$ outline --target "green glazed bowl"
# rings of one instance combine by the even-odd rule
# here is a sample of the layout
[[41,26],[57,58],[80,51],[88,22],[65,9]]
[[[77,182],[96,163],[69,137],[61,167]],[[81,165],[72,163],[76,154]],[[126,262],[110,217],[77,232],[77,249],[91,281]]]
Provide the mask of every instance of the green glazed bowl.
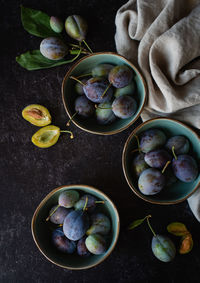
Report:
[[[95,266],[103,261],[110,255],[114,248],[116,244],[118,238],[120,225],[119,216],[116,208],[114,204],[105,194],[98,190],[92,187],[84,185],[71,185],[67,186],[62,186],[55,189],[48,194],[42,201],[37,208],[33,216],[31,225],[32,235],[35,242],[38,248],[43,255],[50,261],[56,265],[65,268],[69,269],[78,270],[90,268]],[[111,231],[109,235],[108,243],[109,243],[107,250],[104,254],[100,255],[92,255],[85,258],[78,255],[76,253],[72,254],[65,254],[60,252],[52,245],[51,240],[51,232],[50,227],[54,227],[55,230],[55,226],[49,222],[46,222],[46,219],[49,214],[50,209],[58,202],[58,197],[60,193],[67,190],[78,190],[79,192],[86,193],[93,195],[99,199],[105,201],[105,203],[98,206],[101,206],[98,211],[105,213],[111,220]]]
[[96,66],[100,64],[105,63],[116,65],[126,65],[132,69],[134,73],[134,78],[136,86],[136,93],[134,96],[137,102],[137,110],[135,114],[131,117],[127,119],[116,119],[112,124],[108,125],[99,125],[95,118],[83,119],[78,115],[75,116],[72,121],[75,125],[83,130],[94,134],[105,135],[109,135],[118,133],[126,129],[138,119],[141,113],[145,103],[146,99],[146,85],[144,80],[142,76],[135,66],[130,62],[122,56],[115,53],[109,52],[104,52],[100,53],[94,53],[90,55],[84,57],[75,63],[66,74],[63,80],[62,87],[62,97],[65,109],[70,119],[75,112],[74,105],[75,100],[77,96],[74,86],[75,87],[76,82],[68,77],[72,76],[76,77],[90,72]]
[[178,121],[172,119],[166,118],[156,118],[147,121],[137,127],[131,134],[127,140],[124,147],[122,158],[122,164],[125,177],[128,184],[135,194],[142,199],[148,202],[156,204],[173,204],[181,202],[187,199],[191,194],[195,192],[200,185],[200,173],[194,182],[186,183],[178,181],[171,185],[165,188],[159,193],[152,196],[148,196],[141,193],[138,188],[137,182],[137,178],[133,174],[131,168],[131,164],[133,156],[130,152],[137,148],[138,148],[136,139],[134,135],[139,136],[142,132],[151,128],[157,128],[164,131],[168,137],[179,135],[183,135],[189,140],[190,144],[190,148],[192,155],[199,165],[200,155],[200,139],[198,135],[190,128],[184,124]]

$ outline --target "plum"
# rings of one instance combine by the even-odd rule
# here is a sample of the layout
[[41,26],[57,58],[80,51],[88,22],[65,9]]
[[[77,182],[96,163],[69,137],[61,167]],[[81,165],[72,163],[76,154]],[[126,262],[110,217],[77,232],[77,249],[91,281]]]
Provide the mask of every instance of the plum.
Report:
[[85,235],[84,237],[79,240],[77,244],[77,251],[78,255],[85,257],[87,257],[92,254],[88,251],[88,250],[85,243],[86,237]]
[[165,178],[163,174],[157,169],[153,168],[149,168],[149,169],[144,170],[141,174],[138,181],[138,186],[140,191],[145,195],[153,195],[159,193],[163,188],[165,184]]
[[114,95],[116,98],[120,96],[127,95],[134,95],[136,87],[135,88],[135,84],[132,80],[132,82],[126,86],[122,88],[119,88],[115,90]]
[[134,158],[132,162],[132,168],[134,173],[138,178],[140,175],[145,169],[149,168],[148,164],[145,162],[144,157],[145,156],[144,153],[140,152],[142,153],[138,153]]
[[51,37],[43,39],[40,45],[40,51],[43,56],[51,60],[58,60],[64,58],[68,51],[68,48],[61,39],[54,37]]
[[97,234],[91,234],[93,235],[89,235],[86,239],[85,243],[88,250],[93,254],[98,255],[103,254],[106,250],[106,242],[105,240],[101,235]]
[[[57,205],[55,205],[55,207],[54,205],[50,211],[49,216],[50,214],[49,218],[52,223],[57,224],[63,224],[65,218],[72,210],[61,206],[57,208]],[[54,213],[52,212],[55,211]]]
[[166,165],[167,161],[171,161],[172,157],[166,150],[162,149],[155,149],[157,150],[148,151],[150,152],[146,153],[144,159],[145,161],[150,167],[157,168],[161,169]]
[[86,39],[85,38],[87,33],[88,26],[86,21],[79,15],[70,15],[72,16],[68,16],[65,22],[65,29],[68,35],[72,38],[76,40],[81,42]]
[[77,191],[73,190],[69,190],[62,192],[59,196],[58,201],[59,205],[64,207],[69,208],[73,207],[76,202],[78,201],[79,197],[79,193]]
[[75,111],[78,112],[79,115],[85,118],[89,118],[90,117],[94,114],[95,110],[95,107],[93,103],[84,96],[80,96],[76,98],[75,103]]
[[71,240],[76,241],[80,239],[84,236],[90,225],[89,218],[86,212],[82,210],[75,210],[68,214],[65,219],[63,225],[63,231],[66,237]]
[[198,173],[198,168],[197,163],[194,158],[189,155],[185,155],[179,155],[176,160],[175,157],[172,162],[172,165],[173,171],[176,177],[180,180],[184,182],[190,182],[194,181],[197,177]]
[[77,210],[82,210],[84,207],[86,203],[86,199],[87,201],[87,203],[86,208],[87,212],[91,212],[95,209],[96,205],[97,198],[89,194],[86,194],[84,195],[80,198],[78,202],[75,203],[74,208]]
[[160,261],[165,262],[169,262],[173,260],[176,254],[176,249],[174,243],[168,237],[161,235],[157,235],[152,238],[152,249],[153,253]]
[[110,102],[107,102],[99,104],[96,110],[96,115],[97,121],[98,123],[103,125],[107,124],[111,124],[116,118],[116,117],[113,112],[112,110],[112,106]]
[[165,144],[166,140],[166,135],[161,130],[157,129],[151,129],[144,131],[141,136],[140,143],[140,148],[142,151],[142,152],[146,153],[150,151],[158,148],[163,146]]
[[174,150],[176,154],[184,154],[188,153],[189,149],[189,143],[188,139],[183,136],[175,136],[171,137],[171,138],[167,140],[167,142],[165,146],[169,151],[171,151],[173,146],[174,146]]
[[[112,88],[109,88],[109,82],[105,79],[100,77],[96,77],[88,80],[87,81],[83,87],[84,92],[87,98],[93,102],[96,103],[102,103],[110,101],[112,97],[113,92]],[[106,90],[107,88],[107,92]],[[105,95],[104,93],[105,91]]]
[[127,96],[123,95],[125,96],[120,96],[113,101],[112,105],[112,109],[115,115],[116,116],[123,119],[129,118],[134,115],[137,109],[137,104],[134,98],[131,97],[126,95]]
[[84,84],[82,84],[78,82],[75,84],[75,88],[76,92],[80,95],[84,95],[83,85],[87,82],[87,79],[83,79],[80,81]]
[[67,239],[62,230],[62,228],[57,228],[57,229],[53,231],[52,236],[52,242],[55,247],[60,251],[64,253],[72,254],[75,251],[76,247],[76,243]]
[[98,65],[92,69],[92,76],[95,77],[108,77],[108,75],[111,70],[114,66],[110,64],[100,64]]
[[51,16],[50,19],[50,26],[53,31],[57,33],[61,33],[63,31],[64,25],[61,19],[57,18],[58,17]]
[[108,77],[109,81],[114,87],[118,88],[122,88],[128,85],[131,81],[133,77],[133,72],[128,66],[124,65],[119,65],[121,66],[115,66],[110,72]]
[[105,215],[101,213],[98,213],[91,216],[91,222],[92,222],[90,227],[89,230],[87,230],[86,234],[89,235],[99,233],[97,234],[106,235],[109,233],[111,225],[109,218]]

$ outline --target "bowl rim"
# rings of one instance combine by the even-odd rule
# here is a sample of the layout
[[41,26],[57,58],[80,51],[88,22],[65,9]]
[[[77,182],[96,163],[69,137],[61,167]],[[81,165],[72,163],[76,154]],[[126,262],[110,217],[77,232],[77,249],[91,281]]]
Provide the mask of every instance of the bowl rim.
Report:
[[72,121],[77,127],[89,133],[100,135],[111,135],[119,133],[123,131],[129,127],[138,119],[142,112],[147,100],[147,94],[148,88],[147,90],[147,85],[143,76],[139,70],[127,59],[123,56],[114,52],[97,52],[90,54],[81,58],[77,62],[72,65],[65,75],[63,79],[61,88],[62,98],[65,110],[71,120],[72,116],[69,111],[67,104],[65,103],[64,94],[64,86],[66,81],[70,75],[70,74],[79,63],[88,58],[91,57],[98,55],[105,55],[103,54],[110,55],[114,55],[120,58],[121,58],[129,64],[134,70],[140,78],[144,87],[144,99],[143,103],[139,112],[132,121],[131,121],[125,126],[119,129],[112,131],[105,132],[97,131],[90,130],[85,127],[81,126],[80,124],[73,120]]
[[[82,270],[91,268],[95,266],[96,266],[102,262],[111,254],[115,247],[119,236],[120,226],[120,221],[119,214],[115,205],[113,202],[106,194],[92,186],[80,184],[74,184],[72,185],[63,185],[56,188],[46,195],[46,197],[42,199],[40,203],[37,207],[33,215],[31,222],[31,231],[33,239],[36,245],[39,250],[45,257],[48,260],[52,263],[60,267],[71,270]],[[56,192],[63,188],[72,189],[76,187],[80,187],[87,188],[93,191],[94,191],[104,197],[104,198],[109,200],[109,201],[112,205],[115,213],[117,226],[117,229],[114,242],[109,252],[100,260],[96,263],[83,267],[75,267],[67,266],[60,264],[57,263],[53,260],[49,258],[47,254],[44,253],[39,244],[35,236],[34,229],[36,218],[40,209],[51,196]]]
[[168,205],[177,204],[181,202],[182,202],[188,198],[197,190],[200,185],[200,180],[198,183],[191,192],[184,197],[178,200],[170,201],[166,201],[162,202],[158,200],[150,200],[145,197],[145,195],[140,194],[136,188],[132,185],[129,177],[126,171],[125,160],[125,156],[127,155],[127,151],[128,145],[135,133],[141,128],[145,125],[148,124],[153,121],[158,120],[169,120],[177,123],[191,131],[196,136],[200,143],[200,137],[192,128],[185,124],[177,120],[171,118],[165,117],[157,117],[152,119],[151,119],[144,122],[134,129],[129,136],[126,141],[123,149],[122,158],[122,166],[124,175],[127,182],[132,191],[140,198],[143,199],[143,200],[153,204],[164,205]]

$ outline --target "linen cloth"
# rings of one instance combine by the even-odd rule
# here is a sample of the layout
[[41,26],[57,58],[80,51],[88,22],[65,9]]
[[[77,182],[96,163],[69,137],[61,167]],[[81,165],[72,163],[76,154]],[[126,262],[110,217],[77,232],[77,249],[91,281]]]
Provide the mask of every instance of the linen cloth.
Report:
[[[117,52],[131,61],[140,68],[146,80],[148,88],[148,100],[141,116],[143,121],[156,117],[167,116],[181,121],[200,129],[200,27],[200,0],[130,0],[118,10],[115,21],[116,27],[115,41]],[[190,207],[196,217],[200,222],[200,188],[188,199]]]

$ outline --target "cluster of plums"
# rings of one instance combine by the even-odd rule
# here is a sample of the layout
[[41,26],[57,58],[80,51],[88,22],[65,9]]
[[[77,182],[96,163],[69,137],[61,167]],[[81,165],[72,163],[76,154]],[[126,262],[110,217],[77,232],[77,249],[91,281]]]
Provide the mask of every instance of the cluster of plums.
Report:
[[190,145],[188,140],[186,137],[179,135],[171,137],[168,139],[163,131],[159,129],[152,128],[141,133],[140,139],[138,139],[139,147],[139,152],[133,159],[132,164],[132,168],[135,174],[138,178],[138,187],[141,192],[146,195],[153,195],[159,193],[164,187],[172,184],[178,180],[188,183],[194,181],[197,177],[199,172],[197,163],[193,157],[189,153],[190,149]]
[[92,254],[97,255],[103,254],[107,248],[107,238],[106,238],[110,231],[111,227],[110,219],[106,215],[102,213],[97,211],[96,206],[99,203],[103,203],[103,201],[100,201],[95,197],[89,194],[83,194],[81,197],[80,194],[77,190],[68,190],[61,193],[58,198],[58,205],[53,206],[49,213],[47,220],[50,220],[53,224],[60,225],[52,232],[52,242],[55,247],[60,251],[64,253],[71,254],[75,252],[81,256],[86,257]]
[[[84,118],[89,118],[96,115],[97,122],[104,125],[112,123],[117,117],[123,119],[129,118],[136,113],[137,105],[136,100],[132,97],[135,92],[135,84],[133,78],[133,72],[128,66],[124,65],[120,65],[116,66],[109,64],[100,64],[93,68],[89,74],[85,75],[91,78],[84,79],[76,84],[75,87],[76,92],[79,96],[75,100],[75,110],[77,114]],[[84,75],[78,76],[83,77]]]

